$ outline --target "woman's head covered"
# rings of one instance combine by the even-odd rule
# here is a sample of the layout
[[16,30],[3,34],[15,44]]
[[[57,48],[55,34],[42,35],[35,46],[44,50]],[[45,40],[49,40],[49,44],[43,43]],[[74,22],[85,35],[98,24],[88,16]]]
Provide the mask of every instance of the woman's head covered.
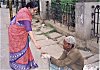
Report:
[[32,1],[28,3],[27,3],[26,7],[29,8],[27,7],[33,8],[38,7],[38,6],[37,2],[33,1]]
[[38,12],[38,6],[37,2],[33,1],[32,1],[28,3],[27,3],[26,7],[30,12],[33,16],[34,15]]

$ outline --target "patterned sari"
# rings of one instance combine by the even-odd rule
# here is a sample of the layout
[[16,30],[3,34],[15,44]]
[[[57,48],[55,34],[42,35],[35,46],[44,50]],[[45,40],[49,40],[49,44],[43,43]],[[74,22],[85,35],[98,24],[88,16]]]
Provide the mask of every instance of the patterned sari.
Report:
[[35,62],[30,49],[29,46],[28,32],[26,31],[24,26],[22,26],[18,25],[18,21],[27,20],[32,21],[32,17],[28,9],[26,8],[22,8],[18,13],[14,19],[12,20],[10,25],[8,29],[9,41],[9,47],[10,55],[9,59],[10,57],[9,61],[10,65],[13,70],[29,70],[30,68],[34,68],[33,69],[38,67],[38,66]]

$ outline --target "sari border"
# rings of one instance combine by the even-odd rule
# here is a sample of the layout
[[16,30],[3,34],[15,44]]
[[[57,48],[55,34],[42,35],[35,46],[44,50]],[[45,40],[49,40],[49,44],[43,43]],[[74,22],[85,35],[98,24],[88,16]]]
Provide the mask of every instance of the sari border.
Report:
[[10,67],[15,70],[25,70],[34,69],[38,67],[38,66],[33,59],[32,61],[28,61],[28,64],[19,64],[15,62],[10,62]]
[[26,43],[26,45],[21,51],[17,52],[14,53],[10,52],[10,58],[9,56],[10,62],[14,62],[24,55],[25,54],[27,49],[28,49],[29,45],[28,41],[29,43],[29,38]]

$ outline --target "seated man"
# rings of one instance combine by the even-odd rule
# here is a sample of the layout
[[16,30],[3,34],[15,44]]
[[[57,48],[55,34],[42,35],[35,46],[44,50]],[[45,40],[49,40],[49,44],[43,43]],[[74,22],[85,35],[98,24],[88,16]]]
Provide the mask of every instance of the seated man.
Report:
[[[63,54],[59,57],[61,58],[57,59],[47,54],[42,54],[42,57],[45,58],[50,58],[51,64],[55,65],[62,68],[68,66],[66,67],[71,68],[68,70],[83,70],[84,64],[84,60],[81,54],[78,49],[75,48],[76,41],[74,37],[73,36],[69,36],[65,38],[63,42],[64,43],[63,48],[64,49]],[[67,70],[69,69],[64,69]],[[61,70],[62,70],[62,69],[61,68]]]

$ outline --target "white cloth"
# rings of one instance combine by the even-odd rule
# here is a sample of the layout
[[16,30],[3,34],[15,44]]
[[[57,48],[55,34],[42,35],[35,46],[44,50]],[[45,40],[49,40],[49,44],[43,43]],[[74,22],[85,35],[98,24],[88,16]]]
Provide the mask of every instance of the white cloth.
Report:
[[76,44],[76,41],[74,37],[72,36],[67,36],[67,38],[66,36],[64,40],[68,43],[72,44]]
[[47,54],[42,54],[41,58],[46,59],[50,59],[51,56]]
[[89,65],[84,65],[84,66],[83,70],[96,70],[100,67],[97,66],[93,66],[92,64],[87,64]]

